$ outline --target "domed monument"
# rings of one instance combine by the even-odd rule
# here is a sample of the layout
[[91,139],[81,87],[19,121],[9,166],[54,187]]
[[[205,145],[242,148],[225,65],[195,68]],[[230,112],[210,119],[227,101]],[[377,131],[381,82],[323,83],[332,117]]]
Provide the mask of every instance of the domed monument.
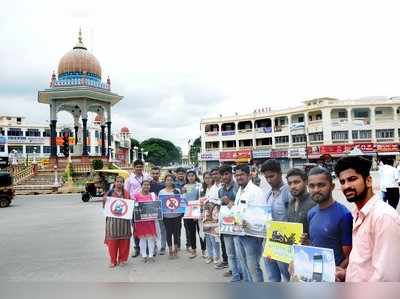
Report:
[[[74,47],[61,58],[58,66],[57,75],[53,72],[49,88],[38,92],[38,99],[39,103],[49,104],[50,108],[50,112],[51,158],[57,159],[56,129],[58,112],[65,111],[71,113],[74,119],[74,128],[75,144],[82,146],[82,156],[88,156],[87,142],[88,138],[87,124],[88,118],[88,112],[92,112],[97,113],[96,120],[100,122],[101,128],[101,153],[103,157],[110,156],[111,138],[111,107],[120,101],[123,97],[117,94],[111,92],[111,82],[109,77],[106,82],[102,82],[102,71],[101,66],[96,57],[87,50],[82,41],[82,34],[79,30],[78,42]],[[78,132],[80,125],[80,118],[82,121],[82,139],[78,140]],[[107,125],[107,152],[105,144],[106,137],[105,131]]]

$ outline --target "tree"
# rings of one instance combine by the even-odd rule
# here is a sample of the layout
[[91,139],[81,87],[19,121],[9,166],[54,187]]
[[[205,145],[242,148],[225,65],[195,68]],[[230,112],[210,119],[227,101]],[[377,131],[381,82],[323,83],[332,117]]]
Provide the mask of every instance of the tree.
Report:
[[148,153],[146,160],[151,163],[156,165],[163,166],[169,165],[170,163],[179,162],[181,159],[181,155],[177,147],[170,141],[157,138],[151,138],[144,141],[139,146],[144,149],[144,151]]
[[190,157],[190,160],[192,163],[197,165],[198,163],[198,154],[200,153],[201,149],[201,137],[197,137],[199,138],[195,139],[193,143],[190,147],[189,153]]

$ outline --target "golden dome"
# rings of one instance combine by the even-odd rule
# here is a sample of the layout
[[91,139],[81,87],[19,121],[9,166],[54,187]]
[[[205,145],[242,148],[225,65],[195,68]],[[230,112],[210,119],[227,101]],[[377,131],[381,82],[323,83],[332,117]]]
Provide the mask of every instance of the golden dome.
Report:
[[64,55],[61,59],[58,66],[58,75],[69,73],[74,73],[89,74],[96,75],[101,78],[101,67],[99,62],[94,55],[87,51],[87,48],[83,45],[82,41],[81,30],[79,33],[78,42],[75,47]]

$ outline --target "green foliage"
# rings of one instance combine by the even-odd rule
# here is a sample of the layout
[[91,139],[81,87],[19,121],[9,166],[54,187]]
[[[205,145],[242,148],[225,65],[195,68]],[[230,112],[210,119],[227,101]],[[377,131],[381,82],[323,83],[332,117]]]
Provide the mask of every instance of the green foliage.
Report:
[[102,160],[100,159],[96,159],[92,161],[92,167],[94,170],[98,170],[102,169],[104,165]]
[[155,165],[163,166],[167,166],[171,163],[178,162],[181,160],[181,154],[177,147],[170,141],[157,138],[151,138],[144,141],[139,146],[144,149],[144,152],[148,152],[146,159],[146,161],[151,163]]
[[200,153],[201,149],[201,137],[198,137],[193,143],[190,147],[189,156],[190,154],[190,161],[194,164],[198,164],[198,154]]

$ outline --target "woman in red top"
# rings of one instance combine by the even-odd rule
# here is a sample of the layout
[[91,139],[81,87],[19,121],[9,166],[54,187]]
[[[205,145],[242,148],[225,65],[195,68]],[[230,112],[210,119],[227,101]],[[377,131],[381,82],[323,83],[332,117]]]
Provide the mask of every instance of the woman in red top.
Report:
[[[154,252],[156,236],[156,230],[155,221],[152,220],[148,221],[143,221],[135,222],[134,227],[134,236],[140,239],[139,245],[141,254],[144,262],[154,262],[155,260],[153,256]],[[145,202],[152,201],[156,199],[155,193],[150,193],[150,180],[143,180],[142,187],[140,192],[135,194],[133,199],[138,202]]]

